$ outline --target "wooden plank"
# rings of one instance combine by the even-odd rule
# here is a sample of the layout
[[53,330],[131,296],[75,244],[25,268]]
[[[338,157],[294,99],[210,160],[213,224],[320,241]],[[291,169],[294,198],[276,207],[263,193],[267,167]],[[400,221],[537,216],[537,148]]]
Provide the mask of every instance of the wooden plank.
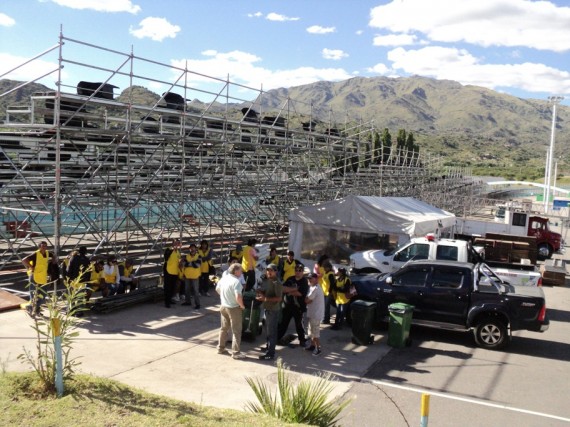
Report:
[[21,305],[27,303],[27,301],[9,292],[0,289],[0,312],[10,310],[19,309]]

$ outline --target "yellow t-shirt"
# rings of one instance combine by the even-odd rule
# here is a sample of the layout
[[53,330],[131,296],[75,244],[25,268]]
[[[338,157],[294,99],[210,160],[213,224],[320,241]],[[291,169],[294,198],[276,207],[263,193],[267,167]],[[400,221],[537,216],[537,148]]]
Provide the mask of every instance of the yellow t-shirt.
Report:
[[337,278],[336,283],[336,290],[335,300],[336,304],[347,304],[350,300],[346,292],[341,292],[340,289],[344,289],[345,285],[350,285],[350,279],[347,277],[345,277],[342,279]]
[[198,253],[193,254],[195,255],[187,254],[185,255],[183,260],[185,265],[184,268],[184,277],[188,279],[198,279],[201,274],[201,266],[192,266],[192,262],[196,265],[200,264],[198,262],[199,257]]
[[179,263],[181,255],[180,256],[180,251],[176,249],[176,250],[173,249],[167,261],[166,270],[168,274],[179,276]]

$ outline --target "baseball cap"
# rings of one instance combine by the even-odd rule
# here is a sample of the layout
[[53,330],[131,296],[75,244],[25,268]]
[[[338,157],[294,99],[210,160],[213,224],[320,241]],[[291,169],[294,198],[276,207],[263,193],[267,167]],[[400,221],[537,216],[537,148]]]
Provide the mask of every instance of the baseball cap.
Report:
[[307,276],[307,278],[318,278],[318,275],[315,273],[309,273]]
[[278,266],[272,263],[268,265],[267,264],[266,270],[269,270],[270,269],[274,271],[278,271]]

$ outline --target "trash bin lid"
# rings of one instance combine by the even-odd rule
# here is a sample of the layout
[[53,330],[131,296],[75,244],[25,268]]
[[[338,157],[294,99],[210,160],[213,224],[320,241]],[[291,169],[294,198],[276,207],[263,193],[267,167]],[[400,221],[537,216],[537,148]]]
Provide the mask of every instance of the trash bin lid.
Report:
[[378,304],[375,302],[368,301],[362,300],[355,300],[351,305],[351,309],[362,309],[367,308],[374,307]]
[[413,311],[414,310],[414,306],[406,303],[398,302],[399,303],[394,303],[389,305],[388,308],[389,312],[392,312],[400,314],[408,313]]
[[252,290],[250,291],[244,291],[243,293],[243,297],[246,298],[255,299],[256,295],[256,292]]

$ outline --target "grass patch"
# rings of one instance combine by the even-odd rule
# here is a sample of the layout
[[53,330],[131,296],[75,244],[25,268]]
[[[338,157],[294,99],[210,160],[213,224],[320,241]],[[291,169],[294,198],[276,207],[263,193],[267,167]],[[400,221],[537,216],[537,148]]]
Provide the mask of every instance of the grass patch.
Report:
[[[106,426],[161,426],[277,426],[289,425],[265,415],[203,406],[154,395],[111,380],[82,375],[77,375],[65,383],[65,394],[59,399],[52,394],[48,394],[35,373],[9,373],[0,374],[0,425],[53,426],[63,427],[68,426]],[[232,392],[220,386],[220,393]],[[192,387],[190,379],[187,387]]]

